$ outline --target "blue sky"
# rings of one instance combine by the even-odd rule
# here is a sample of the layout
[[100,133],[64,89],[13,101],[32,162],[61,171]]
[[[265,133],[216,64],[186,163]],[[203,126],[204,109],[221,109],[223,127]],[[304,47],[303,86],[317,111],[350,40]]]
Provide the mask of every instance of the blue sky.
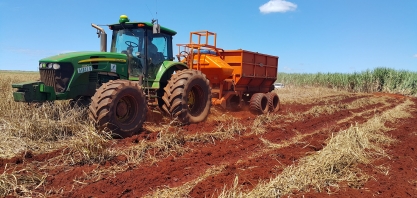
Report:
[[[21,70],[36,71],[38,67],[38,59],[65,52],[99,50],[99,39],[90,24],[107,24],[116,23],[120,15],[125,14],[133,21],[149,21],[153,18],[158,18],[160,24],[179,32],[174,38],[174,43],[188,43],[189,31],[206,30],[218,33],[217,46],[224,49],[242,49],[279,56],[279,72],[301,73],[336,72],[348,73],[381,67],[386,67],[402,70],[417,71],[417,0],[393,1],[389,0],[226,0],[197,1],[193,0],[172,1],[166,0],[127,0],[123,1],[77,0],[0,0],[0,70]],[[105,27],[106,32],[110,33],[109,29]],[[173,52],[178,52],[176,46]]]

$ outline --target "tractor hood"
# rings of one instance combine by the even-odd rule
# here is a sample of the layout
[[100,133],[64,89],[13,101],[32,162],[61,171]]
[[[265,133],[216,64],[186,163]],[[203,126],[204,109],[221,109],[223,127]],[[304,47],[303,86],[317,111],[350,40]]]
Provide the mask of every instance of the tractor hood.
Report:
[[125,54],[117,53],[104,52],[90,51],[84,51],[82,52],[73,52],[61,54],[41,59],[40,62],[69,62],[74,61],[74,59],[78,60],[89,59],[92,57],[99,58],[111,58],[127,60],[127,56]]

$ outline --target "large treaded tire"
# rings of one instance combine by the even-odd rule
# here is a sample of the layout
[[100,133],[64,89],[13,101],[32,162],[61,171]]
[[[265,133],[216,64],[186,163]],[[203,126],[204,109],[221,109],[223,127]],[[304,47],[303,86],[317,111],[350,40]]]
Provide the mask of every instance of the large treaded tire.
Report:
[[253,94],[250,100],[250,111],[254,114],[258,115],[263,114],[268,112],[268,100],[265,94],[263,93],[256,93],[254,94]]
[[167,85],[164,89],[164,94],[162,98],[163,102],[162,108],[165,113],[169,115],[173,118],[178,118],[182,123],[186,124],[193,123],[197,123],[205,120],[210,112],[211,102],[211,90],[208,79],[206,77],[201,71],[189,69],[185,69],[187,70],[182,70],[172,75]]
[[278,95],[274,92],[269,92],[271,93],[267,93],[266,96],[268,100],[268,108],[269,112],[277,112],[280,108],[280,101]]
[[138,83],[126,80],[117,80],[113,81],[111,80],[100,87],[91,99],[91,103],[89,107],[89,116],[95,123],[97,130],[110,130],[115,134],[123,138],[131,136],[140,130],[145,120],[147,108],[146,99]]

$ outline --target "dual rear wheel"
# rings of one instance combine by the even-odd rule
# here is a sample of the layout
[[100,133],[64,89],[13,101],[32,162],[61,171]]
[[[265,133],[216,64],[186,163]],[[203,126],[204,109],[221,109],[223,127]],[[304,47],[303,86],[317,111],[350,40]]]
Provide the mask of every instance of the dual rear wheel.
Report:
[[279,98],[277,94],[273,92],[270,92],[265,94],[263,93],[257,93],[253,94],[250,100],[250,111],[254,114],[258,115],[267,113],[268,112],[277,112],[279,109]]
[[[125,80],[116,80],[105,83],[99,88],[91,99],[91,103],[89,107],[89,116],[96,126],[97,130],[108,130],[122,138],[131,136],[140,130],[146,118],[147,104],[146,97],[142,89],[137,82]],[[206,119],[209,113],[211,104],[211,90],[206,76],[200,71],[188,69],[179,71],[172,76],[164,90],[164,94],[161,101],[164,104],[160,104],[162,110],[168,115],[173,118],[178,118],[179,121],[186,124],[200,122]]]

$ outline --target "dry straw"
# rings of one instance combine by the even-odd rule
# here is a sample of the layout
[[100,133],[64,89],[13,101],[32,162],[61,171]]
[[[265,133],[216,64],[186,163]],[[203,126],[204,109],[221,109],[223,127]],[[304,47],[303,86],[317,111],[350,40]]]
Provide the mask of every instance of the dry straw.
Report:
[[373,159],[381,157],[389,157],[381,147],[395,141],[384,133],[389,130],[384,125],[385,122],[394,122],[399,119],[411,116],[408,112],[413,103],[408,100],[393,109],[389,110],[361,125],[356,125],[337,133],[328,140],[327,145],[320,151],[299,160],[297,164],[291,165],[284,169],[282,173],[268,182],[262,182],[249,192],[244,192],[236,181],[232,188],[223,190],[220,197],[279,197],[290,194],[293,192],[314,190],[320,192],[324,191],[329,193],[336,188],[338,188],[339,182],[345,182],[351,187],[360,187],[368,180],[369,176],[363,173],[355,166],[358,164],[369,164]]
[[[217,117],[219,125],[213,131],[187,135],[178,127],[175,121],[161,126],[156,131],[159,137],[153,142],[142,140],[132,147],[113,149],[114,140],[111,140],[111,134],[103,133],[98,135],[92,123],[88,121],[85,108],[68,108],[68,101],[58,101],[54,103],[34,104],[17,103],[13,101],[11,84],[18,81],[35,80],[39,78],[39,73],[29,73],[21,74],[0,72],[0,132],[3,136],[0,140],[0,158],[9,158],[27,152],[42,153],[62,148],[62,155],[38,165],[42,168],[32,174],[26,174],[32,165],[28,164],[21,170],[10,169],[0,174],[0,196],[11,194],[22,196],[42,196],[33,192],[37,188],[43,188],[46,175],[38,171],[54,167],[77,164],[87,164],[104,162],[116,156],[125,156],[129,165],[135,165],[147,161],[154,162],[161,158],[173,154],[181,155],[188,150],[183,146],[187,142],[205,142],[213,143],[243,135],[262,134],[266,132],[266,125],[285,118],[289,120],[302,119],[303,114],[273,115],[262,115],[257,117],[252,124],[250,133],[244,134],[248,127],[240,123],[238,119],[225,115]],[[368,163],[378,157],[388,157],[380,145],[392,143],[391,139],[384,134],[388,129],[383,126],[385,122],[394,121],[408,115],[407,111],[412,102],[406,101],[393,109],[361,125],[356,125],[346,130],[334,133],[334,137],[329,139],[325,148],[318,152],[299,160],[297,164],[288,167],[277,177],[272,179],[268,182],[262,182],[250,192],[245,192],[239,187],[237,177],[234,186],[230,189],[224,189],[220,197],[278,197],[298,190],[305,191],[312,189],[319,191],[329,191],[341,181],[347,182],[351,187],[359,187],[368,179],[368,175],[363,174],[355,166],[359,163]],[[322,102],[326,104],[338,97],[341,93],[333,89],[317,88],[309,92],[302,88],[288,86],[277,91],[283,104],[298,103],[304,104]],[[162,197],[170,195],[186,196],[190,189],[207,176],[216,174],[221,170],[221,166],[210,169],[197,179],[190,182],[186,185],[175,189],[167,188],[156,191],[153,195]],[[84,183],[88,180],[100,178],[106,174],[114,174],[127,169],[128,165],[124,164],[119,166],[94,171],[83,178],[77,178],[79,183]],[[342,105],[330,106],[325,109],[312,109],[307,113],[317,115],[331,113],[341,108],[357,108],[362,102],[350,106]],[[272,149],[277,149],[277,145],[264,141]],[[389,172],[386,167],[378,167],[379,172]]]

